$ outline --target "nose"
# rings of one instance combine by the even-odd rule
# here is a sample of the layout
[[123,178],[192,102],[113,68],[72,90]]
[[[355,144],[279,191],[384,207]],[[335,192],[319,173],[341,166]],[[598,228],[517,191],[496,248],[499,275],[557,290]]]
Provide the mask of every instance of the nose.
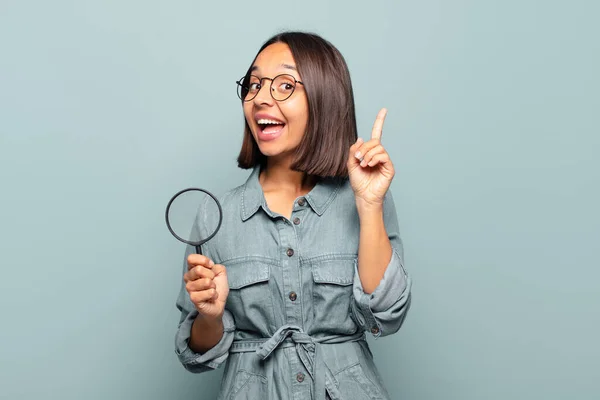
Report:
[[274,100],[270,92],[271,90],[271,82],[266,80],[264,80],[264,85],[262,85],[258,92],[253,100],[256,106],[257,105],[264,104],[268,105],[272,105]]

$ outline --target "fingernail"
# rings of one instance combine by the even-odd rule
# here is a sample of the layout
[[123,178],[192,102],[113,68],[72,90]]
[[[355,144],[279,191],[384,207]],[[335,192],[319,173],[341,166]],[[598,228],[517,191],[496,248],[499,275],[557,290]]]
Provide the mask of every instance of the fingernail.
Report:
[[360,160],[360,159],[362,155],[360,151],[358,151],[355,153],[355,157]]
[[209,263],[209,264],[211,267],[215,265],[215,264],[211,259]]
[[359,137],[356,142],[358,144],[359,144],[363,143],[363,139]]

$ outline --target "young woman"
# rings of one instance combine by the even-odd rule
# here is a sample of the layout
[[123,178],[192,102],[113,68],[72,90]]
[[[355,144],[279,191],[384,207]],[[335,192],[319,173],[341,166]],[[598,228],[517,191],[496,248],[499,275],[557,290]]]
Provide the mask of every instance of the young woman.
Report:
[[[366,341],[365,331],[377,338],[398,332],[410,305],[410,280],[403,266],[403,251],[393,199],[388,189],[394,176],[394,166],[381,142],[385,108],[378,114],[369,141],[358,138],[351,80],[345,60],[335,47],[317,35],[299,32],[287,32],[274,36],[263,45],[243,78],[237,83],[245,118],[245,130],[238,165],[252,170],[246,182],[219,197],[223,210],[223,221],[219,233],[202,247],[204,255],[194,254],[190,245],[186,258],[183,283],[177,303],[181,318],[176,337],[176,352],[185,369],[194,372],[213,370],[226,363],[219,399],[389,399]],[[200,208],[194,229],[195,234],[206,237],[203,226],[215,226],[217,216]]]

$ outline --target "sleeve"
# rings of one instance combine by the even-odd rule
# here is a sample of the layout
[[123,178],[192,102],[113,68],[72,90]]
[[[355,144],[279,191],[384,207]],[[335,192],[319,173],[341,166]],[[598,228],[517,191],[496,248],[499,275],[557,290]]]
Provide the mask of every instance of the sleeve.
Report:
[[353,286],[354,301],[353,306],[353,312],[358,324],[366,330],[371,332],[375,338],[396,333],[400,328],[410,307],[411,299],[411,279],[404,268],[403,255],[403,245],[400,237],[397,216],[393,198],[389,189],[384,200],[384,223],[392,248],[392,254],[391,259],[379,284],[371,294],[366,294],[363,289],[358,272],[358,260],[355,261],[355,274]]
[[[232,314],[227,310],[224,311],[223,319],[224,331],[222,338],[213,348],[202,354],[194,352],[189,346],[189,341],[191,334],[191,330],[194,320],[199,314],[190,299],[183,280],[183,275],[187,270],[187,257],[196,251],[193,246],[188,245],[186,251],[183,264],[182,280],[180,290],[176,302],[176,307],[181,313],[175,337],[175,352],[179,360],[185,369],[194,373],[199,373],[216,369],[228,358],[229,350],[233,341],[235,329],[235,323]],[[198,218],[196,218],[194,225],[192,229],[191,237],[196,238],[200,237]],[[202,248],[204,254],[212,258],[209,250],[205,244]],[[197,215],[203,215],[200,211]]]

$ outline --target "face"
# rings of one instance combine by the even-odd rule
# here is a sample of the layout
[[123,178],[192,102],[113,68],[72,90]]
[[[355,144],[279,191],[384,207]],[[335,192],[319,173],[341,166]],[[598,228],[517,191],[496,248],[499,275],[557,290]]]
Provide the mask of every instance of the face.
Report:
[[[298,146],[305,133],[308,121],[308,101],[302,84],[297,83],[292,95],[284,101],[276,101],[271,94],[271,80],[266,79],[261,81],[263,85],[254,99],[243,104],[245,118],[252,134],[262,154],[268,157],[277,158],[285,158],[290,157]],[[296,65],[289,47],[283,43],[276,43],[267,47],[258,55],[250,73],[260,78],[273,78],[281,74],[290,74],[298,81],[302,81],[301,77],[296,69]],[[279,89],[286,90],[285,84]],[[277,89],[273,84],[273,89]]]

